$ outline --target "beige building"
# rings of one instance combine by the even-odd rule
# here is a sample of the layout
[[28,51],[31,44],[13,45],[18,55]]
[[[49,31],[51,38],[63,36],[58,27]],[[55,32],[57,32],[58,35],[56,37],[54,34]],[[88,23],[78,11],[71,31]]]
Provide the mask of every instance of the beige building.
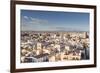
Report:
[[50,56],[49,59],[50,62],[55,62],[56,58],[55,60],[55,56]]
[[61,61],[68,60],[74,60],[72,59],[76,60],[80,60],[81,59],[81,55],[73,55],[72,53],[68,55],[61,54]]
[[54,46],[55,49],[56,47],[59,52],[60,50],[60,46],[61,45],[57,44]]
[[69,46],[65,46],[65,50],[70,51],[70,47]]
[[37,43],[37,49],[41,49],[42,47],[41,43]]

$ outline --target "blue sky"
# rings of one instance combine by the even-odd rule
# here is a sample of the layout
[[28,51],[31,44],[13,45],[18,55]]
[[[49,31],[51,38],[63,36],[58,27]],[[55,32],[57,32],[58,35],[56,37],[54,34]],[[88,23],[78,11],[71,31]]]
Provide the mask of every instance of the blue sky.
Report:
[[21,10],[21,30],[24,31],[89,31],[89,13],[85,13],[73,12],[64,12],[48,11],[44,11],[28,10]]

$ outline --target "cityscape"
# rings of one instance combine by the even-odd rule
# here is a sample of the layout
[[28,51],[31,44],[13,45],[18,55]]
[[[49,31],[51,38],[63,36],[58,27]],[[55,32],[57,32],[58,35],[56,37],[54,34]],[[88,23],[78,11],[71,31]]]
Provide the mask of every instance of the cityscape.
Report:
[[64,12],[54,12],[44,11],[26,10],[22,10],[21,13],[21,39],[20,48],[21,54],[20,52],[21,58],[21,63],[29,63],[46,62],[51,62],[68,61],[72,61],[89,60],[90,58],[90,51],[89,28],[89,15],[88,13]]
[[88,32],[37,32],[23,31],[25,32],[21,32],[21,62],[48,62],[64,61],[69,60],[85,60],[89,59],[89,37],[87,33]]

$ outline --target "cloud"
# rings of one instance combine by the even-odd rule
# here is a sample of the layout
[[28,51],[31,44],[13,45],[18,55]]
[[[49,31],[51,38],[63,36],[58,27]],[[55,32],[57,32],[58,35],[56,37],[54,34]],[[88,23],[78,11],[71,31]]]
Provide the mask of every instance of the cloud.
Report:
[[48,24],[48,21],[43,19],[39,19],[31,17],[30,18],[30,23],[35,24]]
[[22,20],[21,21],[22,28],[20,29],[25,30],[41,30],[46,29],[46,26],[48,26],[48,20],[37,18],[30,16],[23,16]]
[[28,19],[28,16],[24,16],[24,19]]
[[22,23],[26,22],[25,23],[34,25],[41,24],[48,24],[48,20],[43,19],[35,18],[28,16],[23,16],[23,18],[24,22]]

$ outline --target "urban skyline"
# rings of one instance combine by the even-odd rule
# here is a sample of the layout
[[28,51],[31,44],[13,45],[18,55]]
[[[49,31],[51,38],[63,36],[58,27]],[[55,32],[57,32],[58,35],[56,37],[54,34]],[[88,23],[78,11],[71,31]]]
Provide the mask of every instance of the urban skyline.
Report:
[[80,60],[89,60],[90,58],[90,50],[89,52],[90,48],[89,35],[88,36],[87,32],[62,32],[64,33],[60,32],[44,32],[40,33],[40,32],[22,31],[21,34],[21,63],[29,63],[33,62],[31,63],[40,62],[57,62],[62,61],[75,60],[79,61]]

